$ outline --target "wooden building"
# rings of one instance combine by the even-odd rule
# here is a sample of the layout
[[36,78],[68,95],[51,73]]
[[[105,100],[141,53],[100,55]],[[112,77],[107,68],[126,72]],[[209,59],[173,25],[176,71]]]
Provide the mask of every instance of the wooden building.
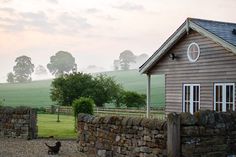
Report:
[[193,113],[199,110],[207,110],[207,109],[219,111],[224,111],[235,110],[235,95],[236,73],[236,23],[231,23],[198,19],[188,18],[163,44],[139,69],[140,72],[147,75],[147,117],[150,110],[150,97],[151,75],[165,74],[165,90],[166,112],[188,112]]

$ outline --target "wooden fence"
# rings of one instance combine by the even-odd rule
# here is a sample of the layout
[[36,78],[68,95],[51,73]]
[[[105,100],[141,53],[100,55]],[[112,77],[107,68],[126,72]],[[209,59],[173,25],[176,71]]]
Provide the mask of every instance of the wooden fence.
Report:
[[[144,109],[131,109],[125,108],[121,109],[113,108],[96,108],[95,115],[104,116],[110,116],[114,115],[119,116],[123,116],[140,117],[146,117],[146,110]],[[152,118],[165,119],[165,114],[164,110],[154,109],[153,108],[150,112],[150,118]]]
[[[112,116],[114,115],[119,116],[123,116],[140,117],[146,117],[146,109],[144,108],[140,109],[130,108],[95,108],[94,113],[95,115],[102,116]],[[151,109],[150,114],[150,118],[166,119],[165,118],[165,113],[164,108],[154,108],[156,109]],[[72,107],[66,106],[61,106],[59,109],[60,114],[72,115],[73,113]],[[46,112],[49,113],[57,113],[57,108],[55,107],[48,107],[47,109],[46,107]]]

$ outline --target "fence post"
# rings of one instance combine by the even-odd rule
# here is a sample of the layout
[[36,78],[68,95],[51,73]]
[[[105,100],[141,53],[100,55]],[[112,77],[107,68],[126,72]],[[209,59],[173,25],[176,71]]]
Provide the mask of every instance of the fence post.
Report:
[[174,113],[169,113],[167,119],[167,156],[170,157],[180,157],[181,146],[180,139],[180,116],[178,114]]

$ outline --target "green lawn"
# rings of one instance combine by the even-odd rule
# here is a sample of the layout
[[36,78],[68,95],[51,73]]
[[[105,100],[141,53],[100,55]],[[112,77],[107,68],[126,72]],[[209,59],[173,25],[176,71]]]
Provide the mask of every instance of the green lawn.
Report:
[[[10,106],[19,106],[44,107],[54,104],[50,99],[50,90],[51,80],[42,80],[40,81],[35,81],[28,83],[20,83],[12,84],[4,83],[0,84],[0,100],[5,100],[3,104]],[[114,71],[104,73],[111,76],[127,90],[135,91],[141,93],[146,93],[146,88],[147,80],[146,75],[142,75],[136,70],[131,70],[127,71]],[[161,76],[152,76],[151,81],[151,100],[152,106],[165,106],[164,85],[164,75]]]
[[55,114],[38,114],[38,124],[37,122],[38,128],[38,136],[41,137],[46,137],[53,136],[54,138],[65,139],[76,139],[77,135],[77,134],[74,129],[74,116],[60,115],[60,122],[56,122],[57,120],[57,115]]

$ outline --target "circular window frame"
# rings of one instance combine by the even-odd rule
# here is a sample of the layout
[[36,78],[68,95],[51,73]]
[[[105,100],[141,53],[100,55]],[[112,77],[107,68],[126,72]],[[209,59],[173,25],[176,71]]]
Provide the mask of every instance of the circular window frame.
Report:
[[[187,56],[189,61],[193,63],[197,61],[200,56],[200,48],[198,44],[194,42],[192,42],[188,47],[187,52]],[[196,46],[198,51],[198,55],[197,55],[196,59],[192,59],[189,54],[191,53],[189,52],[190,48],[193,44],[194,45]]]

